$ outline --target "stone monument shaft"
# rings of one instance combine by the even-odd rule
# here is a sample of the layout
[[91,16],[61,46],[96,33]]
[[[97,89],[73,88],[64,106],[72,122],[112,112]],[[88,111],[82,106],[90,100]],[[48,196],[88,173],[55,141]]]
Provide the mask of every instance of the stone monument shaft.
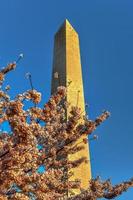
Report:
[[[52,81],[52,87],[51,91],[52,95],[56,90],[59,85],[66,86],[70,85],[67,89],[67,100],[70,104],[72,106],[76,106],[80,107],[83,112],[85,110],[84,95],[83,87],[82,74],[80,55],[80,51],[78,34],[77,33],[68,21],[69,20],[65,20],[65,21],[55,35],[54,46],[53,70]],[[78,142],[79,144],[81,141],[81,145],[84,145],[84,149],[72,155],[69,155],[68,158],[70,160],[74,160],[86,156],[89,162],[81,164],[78,168],[73,169],[74,174],[71,178],[71,180],[80,179],[82,188],[86,189],[88,186],[88,182],[91,178],[90,153],[89,155],[89,144],[83,144],[82,141],[85,136],[84,137],[82,136]],[[69,114],[70,108],[65,112],[67,112],[67,116],[69,116]]]

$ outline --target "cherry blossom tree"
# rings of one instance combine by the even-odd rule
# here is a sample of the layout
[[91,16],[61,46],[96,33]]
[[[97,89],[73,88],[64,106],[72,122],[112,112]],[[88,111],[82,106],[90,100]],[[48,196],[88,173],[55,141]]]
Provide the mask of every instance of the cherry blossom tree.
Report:
[[[78,146],[76,142],[82,135],[89,135],[105,120],[110,116],[109,112],[105,111],[93,121],[89,119],[85,116],[83,117],[81,109],[77,107],[71,107],[70,117],[66,120],[65,112],[69,105],[66,101],[67,87],[59,86],[56,93],[50,97],[49,101],[42,107],[38,107],[41,100],[41,94],[33,88],[21,94],[19,94],[12,100],[8,94],[9,86],[4,87],[3,82],[7,73],[15,69],[17,62],[8,64],[4,69],[0,70],[0,83],[1,87],[0,94],[0,122],[1,126],[5,121],[9,124],[11,131],[7,132],[1,130],[0,135],[0,200],[30,200],[34,199],[41,200],[65,199],[72,200],[95,200],[99,198],[112,199],[118,196],[128,189],[128,188],[133,186],[133,180],[122,183],[118,185],[112,186],[110,180],[105,181],[101,181],[99,177],[88,182],[88,190],[83,190],[80,185],[80,180],[74,182],[68,181],[68,177],[72,177],[71,173],[66,174],[66,169],[76,168],[82,163],[87,161],[85,157],[74,161],[68,161],[67,157],[69,153],[73,154],[83,149],[82,145]],[[67,191],[77,188],[82,192],[78,195],[66,197]],[[27,109],[23,108],[27,101],[34,103]],[[45,172],[41,173],[38,170],[40,166],[45,166]],[[83,139],[82,143],[87,143],[87,139]],[[82,118],[82,123],[80,122]]]

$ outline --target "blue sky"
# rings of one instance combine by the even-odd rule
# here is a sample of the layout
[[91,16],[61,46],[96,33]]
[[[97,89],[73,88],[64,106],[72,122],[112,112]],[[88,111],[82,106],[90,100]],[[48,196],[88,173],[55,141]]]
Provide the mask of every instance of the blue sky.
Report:
[[[41,0],[0,0],[0,68],[9,62],[16,59],[21,52],[25,54],[25,58],[21,62],[16,70],[8,75],[7,82],[12,86],[11,95],[13,96],[20,91],[22,92],[29,88],[29,84],[25,76],[26,71],[32,74],[34,87],[43,93],[43,102],[47,100],[50,94],[50,89],[53,49],[53,38],[54,34],[65,19],[68,18],[79,34],[80,38],[81,54],[85,93],[85,97],[90,106],[88,110],[89,116],[93,119],[100,114],[103,109],[108,109],[111,113],[111,117],[94,132],[99,135],[99,140],[91,142],[92,173],[94,177],[98,175],[105,179],[110,177],[115,184],[121,181],[126,180],[133,176],[133,11],[133,0],[81,0],[51,0],[47,1]],[[118,198],[120,200],[133,200],[133,189],[130,189],[129,192]]]

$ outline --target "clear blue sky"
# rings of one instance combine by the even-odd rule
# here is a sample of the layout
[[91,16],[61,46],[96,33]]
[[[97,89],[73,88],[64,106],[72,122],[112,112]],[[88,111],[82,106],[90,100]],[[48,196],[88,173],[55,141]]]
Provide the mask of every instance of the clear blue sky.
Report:
[[[12,96],[29,88],[28,82],[25,78],[25,72],[31,72],[33,79],[34,87],[42,92],[44,102],[48,99],[50,92],[50,85],[52,65],[53,41],[54,34],[65,18],[68,18],[79,34],[80,38],[84,84],[86,101],[90,104],[89,111],[89,115],[93,120],[104,109],[108,109],[112,114],[109,120],[99,127],[95,133],[99,135],[99,140],[91,142],[92,171],[94,177],[99,175],[104,179],[111,177],[113,183],[118,183],[121,181],[126,180],[133,176],[133,1],[131,0],[55,0],[4,0],[0,0],[0,67],[2,67],[8,62],[16,59],[18,54],[22,52],[25,54],[25,57],[16,70],[8,75],[7,82],[10,82],[12,89],[11,94]],[[133,188],[117,199],[121,200],[133,200]]]

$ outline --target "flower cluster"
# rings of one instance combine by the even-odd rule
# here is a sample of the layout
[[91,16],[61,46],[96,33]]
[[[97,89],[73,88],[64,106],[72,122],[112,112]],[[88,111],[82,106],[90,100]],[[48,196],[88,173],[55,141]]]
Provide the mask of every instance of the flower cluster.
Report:
[[[133,185],[132,180],[113,187],[109,181],[102,182],[98,179],[92,179],[88,185],[88,190],[82,192],[77,196],[70,198],[63,196],[67,196],[69,190],[77,188],[80,189],[80,181],[70,181],[67,179],[73,175],[70,170],[77,167],[82,163],[87,161],[85,157],[72,161],[68,160],[68,155],[80,151],[85,147],[77,142],[83,135],[83,143],[87,144],[87,136],[91,134],[102,122],[108,118],[110,112],[104,111],[96,120],[92,121],[83,116],[81,109],[77,107],[71,107],[68,119],[66,116],[66,110],[69,105],[66,100],[67,89],[62,86],[58,87],[56,93],[50,97],[49,101],[41,108],[37,105],[41,100],[41,94],[35,90],[28,90],[22,94],[18,94],[12,101],[7,93],[9,88],[9,85],[6,90],[1,89],[0,94],[0,123],[2,127],[3,122],[7,121],[11,129],[10,133],[0,131],[0,200],[32,200],[30,199],[45,200],[62,199],[62,198],[75,200],[79,199],[83,200],[87,199],[94,200],[98,198],[104,197],[109,199],[114,198]],[[0,77],[1,87],[5,75],[17,66],[13,63],[2,69],[0,73]],[[33,101],[33,106],[24,110],[25,100]],[[45,173],[39,172],[40,166],[45,167]]]
[[128,188],[133,187],[133,179],[129,180],[131,181],[124,182],[120,184],[113,186],[112,185],[110,180],[105,181],[101,181],[99,177],[98,177],[95,179],[90,180],[90,184],[88,189],[82,192],[78,195],[67,199],[70,200],[82,200],[80,199],[87,200],[94,200],[102,198],[109,199],[114,199],[114,198],[119,196],[120,195],[124,192],[127,191]]

